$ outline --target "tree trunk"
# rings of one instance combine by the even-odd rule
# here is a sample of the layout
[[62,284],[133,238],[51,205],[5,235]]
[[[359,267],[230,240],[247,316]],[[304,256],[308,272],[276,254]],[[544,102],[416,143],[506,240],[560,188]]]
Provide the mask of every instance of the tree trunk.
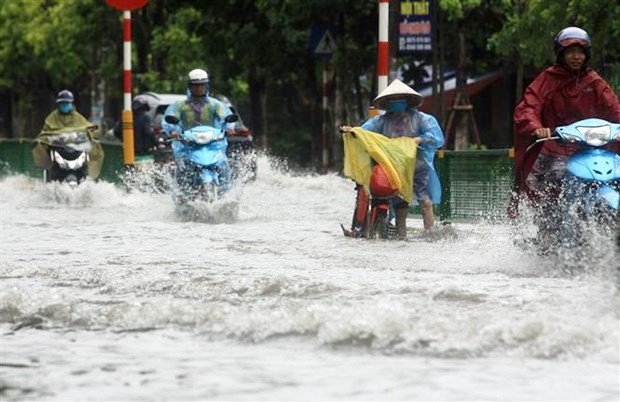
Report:
[[524,68],[521,56],[517,54],[516,77],[516,93],[515,104],[519,103],[522,97],[523,91]]
[[267,148],[268,144],[267,135],[266,88],[264,78],[260,76],[255,66],[253,66],[250,71],[249,76],[249,86],[251,110],[250,126],[253,127],[254,133],[257,140],[257,145],[263,148]]

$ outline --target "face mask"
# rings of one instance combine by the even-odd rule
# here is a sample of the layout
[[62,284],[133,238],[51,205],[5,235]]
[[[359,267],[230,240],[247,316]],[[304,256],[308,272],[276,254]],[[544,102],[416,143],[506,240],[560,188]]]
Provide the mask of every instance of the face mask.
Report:
[[72,103],[66,102],[61,102],[58,107],[59,112],[63,114],[70,114],[73,108],[73,107]]
[[392,100],[387,103],[386,107],[386,111],[391,112],[401,112],[405,110],[406,110],[408,104],[407,100]]

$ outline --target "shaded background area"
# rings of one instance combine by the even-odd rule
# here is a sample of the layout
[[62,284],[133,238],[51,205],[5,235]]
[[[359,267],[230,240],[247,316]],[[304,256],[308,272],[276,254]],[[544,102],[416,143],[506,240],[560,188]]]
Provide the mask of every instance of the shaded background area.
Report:
[[[315,168],[320,165],[322,141],[322,61],[313,57],[310,41],[312,27],[331,26],[338,45],[327,65],[329,108],[327,121],[331,165],[337,171],[342,153],[335,128],[342,123],[357,124],[366,118],[366,109],[376,94],[376,74],[378,9],[376,0],[295,0],[260,2],[246,0],[195,2],[184,0],[152,0],[142,9],[132,13],[133,34],[132,59],[134,92],[184,93],[187,71],[200,66],[210,71],[212,92],[227,95],[238,108],[262,147],[301,166]],[[390,45],[390,78],[399,77],[419,91],[441,84],[432,80],[433,75],[445,84],[445,102],[449,99],[450,81],[455,75],[477,83],[490,74],[498,78],[483,88],[469,88],[482,143],[487,148],[507,148],[511,146],[511,112],[524,87],[539,70],[553,60],[552,39],[563,26],[580,25],[593,36],[592,65],[618,89],[620,85],[620,42],[614,39],[620,35],[620,6],[600,0],[545,0],[537,2],[473,1],[430,1],[435,14],[436,47],[432,54],[398,55]],[[78,111],[106,129],[120,118],[122,87],[122,14],[101,2],[94,4],[88,0],[53,1],[19,0],[0,4],[0,96],[0,134],[15,138],[29,138],[38,134],[44,118],[53,106],[55,94],[64,87],[74,91]],[[444,124],[452,104],[426,97],[432,110]],[[390,7],[394,16],[402,2],[398,0],[391,0]],[[428,68],[435,65],[439,75],[429,74]]]

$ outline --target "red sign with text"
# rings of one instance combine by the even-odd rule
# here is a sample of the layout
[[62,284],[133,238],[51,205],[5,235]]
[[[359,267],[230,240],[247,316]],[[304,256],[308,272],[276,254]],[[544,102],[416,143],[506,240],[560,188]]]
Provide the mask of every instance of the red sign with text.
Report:
[[123,11],[129,11],[139,9],[148,3],[148,0],[106,0],[107,4],[116,9]]

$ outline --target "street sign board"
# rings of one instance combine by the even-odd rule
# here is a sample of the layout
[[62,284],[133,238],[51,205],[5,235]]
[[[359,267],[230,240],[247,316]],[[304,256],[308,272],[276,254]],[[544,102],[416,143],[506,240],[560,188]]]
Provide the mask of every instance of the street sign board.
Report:
[[106,3],[110,6],[116,9],[123,11],[130,11],[142,8],[142,7],[148,3],[148,0],[106,0]]
[[320,26],[313,26],[311,31],[310,42],[310,48],[313,58],[318,58],[329,59],[336,50],[337,48],[337,44],[334,33],[328,27]]
[[434,0],[400,0],[397,18],[398,26],[398,47],[397,51],[399,55],[426,53],[432,52],[432,16],[434,5]]

